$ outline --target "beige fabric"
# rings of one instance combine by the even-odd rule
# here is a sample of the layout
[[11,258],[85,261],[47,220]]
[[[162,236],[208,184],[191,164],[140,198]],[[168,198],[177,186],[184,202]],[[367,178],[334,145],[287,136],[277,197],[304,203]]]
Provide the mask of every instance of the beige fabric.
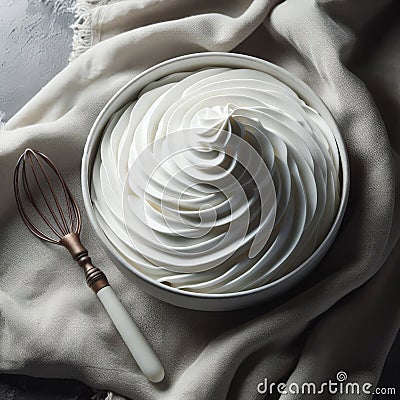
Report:
[[[0,168],[2,187],[0,194],[0,367],[3,372],[28,374],[36,376],[74,378],[100,389],[110,390],[133,399],[208,400],[259,398],[256,385],[261,381],[320,382],[335,378],[337,371],[347,371],[349,381],[376,383],[400,322],[398,250],[387,259],[399,235],[400,228],[395,185],[399,176],[392,150],[399,150],[399,42],[399,21],[392,17],[398,10],[397,2],[368,0],[233,0],[229,1],[207,0],[126,0],[89,9],[93,35],[89,38],[93,46],[58,75],[8,123],[0,135]],[[186,53],[204,51],[230,51],[239,45],[236,51],[258,55],[283,66],[308,83],[325,101],[337,120],[349,151],[352,182],[349,207],[339,236],[329,253],[311,276],[279,302],[237,312],[221,313],[193,312],[165,304],[138,290],[121,275],[105,254],[88,223],[84,219],[83,240],[96,264],[103,268],[121,299],[154,346],[166,368],[166,380],[160,385],[151,385],[139,372],[96,297],[85,286],[81,272],[62,249],[41,243],[26,230],[17,214],[12,191],[12,172],[18,156],[27,145],[40,150],[54,159],[65,174],[81,205],[79,167],[86,136],[99,111],[116,90],[142,70],[163,60]],[[307,398],[303,395],[281,395],[282,399]],[[343,396],[325,394],[323,398],[347,398]]]

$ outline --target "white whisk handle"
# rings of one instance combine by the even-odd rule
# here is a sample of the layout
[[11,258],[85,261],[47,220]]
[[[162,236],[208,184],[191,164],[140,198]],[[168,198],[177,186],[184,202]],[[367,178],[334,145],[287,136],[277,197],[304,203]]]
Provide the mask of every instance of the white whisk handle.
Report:
[[164,370],[158,358],[149,343],[115,294],[113,290],[110,286],[105,286],[97,292],[97,295],[110,317],[143,374],[152,382],[159,382],[163,380],[164,376]]

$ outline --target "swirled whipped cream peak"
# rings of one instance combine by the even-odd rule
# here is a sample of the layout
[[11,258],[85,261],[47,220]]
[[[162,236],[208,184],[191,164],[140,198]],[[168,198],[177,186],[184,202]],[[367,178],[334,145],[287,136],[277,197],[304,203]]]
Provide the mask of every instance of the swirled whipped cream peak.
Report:
[[340,159],[334,135],[320,114],[308,105],[288,86],[269,74],[251,69],[207,68],[197,71],[171,74],[146,86],[135,100],[114,114],[106,127],[93,168],[91,194],[96,216],[104,232],[117,251],[137,270],[154,280],[182,290],[203,293],[229,293],[243,291],[262,286],[289,273],[310,257],[326,236],[336,216],[340,198]]

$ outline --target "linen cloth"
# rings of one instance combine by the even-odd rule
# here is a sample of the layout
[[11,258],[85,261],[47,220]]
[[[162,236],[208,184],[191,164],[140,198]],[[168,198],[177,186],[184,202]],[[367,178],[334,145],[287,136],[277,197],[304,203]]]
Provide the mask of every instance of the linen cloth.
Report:
[[[57,76],[8,123],[0,134],[0,170],[2,186],[0,196],[0,366],[2,372],[27,374],[35,376],[74,378],[99,389],[109,390],[132,399],[208,400],[261,398],[256,386],[266,378],[270,382],[320,382],[334,380],[338,371],[346,371],[349,381],[376,385],[387,354],[400,326],[399,260],[399,225],[398,188],[399,115],[400,59],[398,5],[388,0],[253,0],[193,0],[126,0],[109,2],[80,2],[87,12],[82,24],[86,30],[81,35],[84,45],[90,47]],[[48,154],[62,170],[78,202],[82,205],[79,172],[83,147],[90,128],[103,106],[120,87],[144,69],[169,58],[193,52],[231,50],[256,55],[281,65],[305,81],[326,103],[336,119],[348,149],[351,167],[351,190],[349,204],[340,233],[330,251],[313,273],[292,291],[275,302],[240,311],[221,313],[190,311],[166,304],[140,291],[119,272],[103,251],[84,215],[82,239],[94,262],[104,270],[118,295],[151,343],[165,366],[166,378],[161,384],[151,384],[143,377],[95,296],[85,285],[81,272],[64,249],[44,244],[30,234],[21,221],[14,203],[12,184],[13,169],[19,155],[27,145]],[[308,398],[306,395],[285,394],[280,399]],[[348,398],[344,395],[325,393],[322,398]],[[371,398],[364,394],[356,398]]]

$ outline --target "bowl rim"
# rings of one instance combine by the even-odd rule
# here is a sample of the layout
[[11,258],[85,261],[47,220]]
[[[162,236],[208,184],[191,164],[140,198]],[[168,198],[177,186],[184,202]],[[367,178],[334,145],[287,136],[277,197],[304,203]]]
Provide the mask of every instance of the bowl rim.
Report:
[[[350,188],[350,168],[348,156],[344,141],[334,118],[329,109],[319,96],[304,82],[285,69],[268,61],[252,56],[237,53],[217,52],[205,52],[188,54],[172,58],[157,64],[141,72],[119,89],[106,104],[97,117],[88,135],[84,148],[81,167],[81,182],[84,204],[91,224],[102,243],[111,255],[126,269],[140,279],[157,288],[177,296],[190,298],[219,300],[226,299],[235,299],[257,294],[274,288],[302,273],[308,268],[315,266],[330,248],[342,223],[348,200]],[[92,153],[97,153],[96,141],[101,141],[107,121],[102,123],[105,115],[109,112],[118,98],[133,85],[148,75],[158,70],[163,70],[172,64],[179,63],[186,60],[197,60],[202,58],[216,59],[214,66],[223,65],[221,60],[236,59],[253,64],[263,64],[263,67],[269,69],[272,75],[281,79],[303,98],[312,99],[313,106],[328,122],[338,147],[340,157],[342,181],[340,203],[334,220],[324,239],[308,258],[288,273],[277,279],[262,286],[238,292],[224,293],[211,293],[189,292],[160,283],[146,275],[127,262],[109,240],[100,226],[94,213],[90,192],[91,172],[93,165],[89,166]],[[173,72],[169,72],[157,78],[168,75]]]

